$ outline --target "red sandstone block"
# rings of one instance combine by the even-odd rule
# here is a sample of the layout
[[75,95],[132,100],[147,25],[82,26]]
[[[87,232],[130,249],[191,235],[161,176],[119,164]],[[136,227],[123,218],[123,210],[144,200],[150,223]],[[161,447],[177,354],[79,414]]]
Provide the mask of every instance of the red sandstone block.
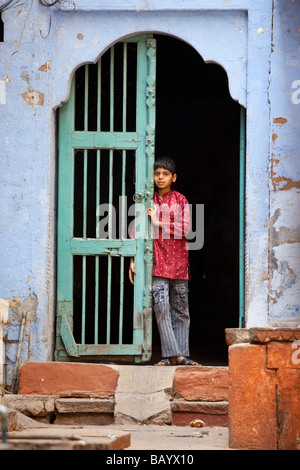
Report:
[[287,368],[296,369],[300,369],[300,345],[295,342],[276,342],[267,344],[267,367],[271,369]]
[[297,370],[293,369],[281,369],[277,371],[278,389],[277,397],[278,407],[278,446],[279,450],[300,450],[300,369]]
[[182,397],[186,400],[191,401],[228,401],[228,367],[193,367],[187,368],[177,368],[174,375],[173,390],[174,395]]
[[23,364],[20,370],[19,387],[19,394],[31,394],[54,395],[65,397],[71,396],[74,397],[82,397],[86,396],[91,397],[108,398],[114,395],[117,384],[119,374],[117,370],[109,366],[98,364],[68,363],[56,362],[28,362]]
[[230,447],[237,449],[262,450],[276,450],[277,446],[276,409],[276,371],[266,369],[266,345],[238,344],[229,347],[229,429]]

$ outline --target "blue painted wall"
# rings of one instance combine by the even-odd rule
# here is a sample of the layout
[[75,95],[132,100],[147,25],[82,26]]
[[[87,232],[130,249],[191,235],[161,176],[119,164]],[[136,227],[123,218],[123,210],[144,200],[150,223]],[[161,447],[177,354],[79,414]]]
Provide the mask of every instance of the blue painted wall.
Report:
[[220,63],[227,72],[231,96],[247,108],[246,223],[246,326],[295,326],[300,324],[300,242],[299,223],[300,161],[299,157],[300,139],[299,125],[300,91],[300,4],[292,0],[197,0],[183,0],[175,4],[170,0],[126,0],[76,0],[49,8],[42,6],[38,0],[29,0],[3,13],[5,36],[0,47],[0,83],[0,133],[1,137],[0,174],[1,225],[0,232],[0,297],[10,300],[9,323],[6,327],[7,381],[11,380],[17,350],[21,319],[24,312],[28,314],[22,348],[21,360],[52,360],[55,316],[56,214],[56,109],[67,100],[74,70],[85,62],[94,62],[111,44],[128,35],[149,31],[170,34],[185,41],[195,48],[205,60]]
[[300,243],[300,157],[299,153],[300,145],[300,94],[296,91],[300,89],[300,29],[299,25],[300,13],[300,7],[299,2],[277,0],[275,4],[273,24],[273,33],[270,75],[271,132],[270,148],[270,293],[269,322],[274,326],[282,324],[296,326],[300,325]]

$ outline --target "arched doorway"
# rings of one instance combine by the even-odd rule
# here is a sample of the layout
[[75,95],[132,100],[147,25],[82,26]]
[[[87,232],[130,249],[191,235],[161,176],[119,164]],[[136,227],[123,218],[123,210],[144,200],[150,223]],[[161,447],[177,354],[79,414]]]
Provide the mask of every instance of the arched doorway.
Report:
[[[185,195],[191,205],[204,204],[204,244],[201,250],[190,251],[191,276],[189,297],[190,301],[191,329],[190,333],[191,353],[202,364],[224,364],[227,360],[227,348],[225,342],[225,328],[239,327],[239,243],[240,209],[240,105],[230,97],[226,72],[221,66],[212,63],[206,64],[195,50],[187,44],[177,39],[161,35],[157,37],[157,90],[156,113],[156,155],[168,154],[176,160],[178,171],[178,177],[174,188]],[[159,349],[159,342],[155,332],[154,342]]]
[[[206,64],[192,47],[177,39],[162,35],[154,35],[157,47],[156,72],[156,106],[155,151],[156,156],[167,154],[175,158],[178,169],[178,178],[175,189],[184,194],[192,205],[203,204],[205,212],[204,248],[190,252],[191,273],[190,292],[191,331],[190,340],[192,356],[201,363],[223,363],[227,360],[224,331],[226,327],[238,326],[239,316],[239,144],[240,106],[229,96],[226,72],[217,64]],[[105,344],[109,325],[109,344],[130,344],[135,321],[132,317],[133,292],[127,278],[128,257],[124,259],[123,274],[123,325],[122,339],[120,343],[120,270],[118,257],[102,258],[103,263],[97,264],[91,256],[73,256],[73,310],[72,321],[59,325],[59,336],[63,328],[72,333],[70,350],[78,351],[76,344],[92,344],[100,341]],[[91,150],[90,163],[85,165],[84,151],[79,148],[74,158],[74,236],[82,237],[80,232],[83,222],[81,216],[83,210],[87,212],[86,235],[89,239],[89,212],[96,213],[97,150]],[[76,73],[76,88],[74,105],[75,128],[80,129],[86,126],[97,131],[98,109],[91,97],[94,90],[99,88],[99,63],[79,68]],[[112,113],[110,91],[111,52],[107,51],[101,58],[101,116],[104,131],[109,132]],[[128,46],[127,51],[128,69],[128,102],[126,132],[134,132],[139,99],[135,91],[136,84],[133,71],[137,65],[136,52]],[[101,180],[101,191],[109,192],[108,177],[121,184],[122,176],[122,164],[116,160],[109,171],[109,150],[104,148],[102,153],[105,168],[101,170],[108,178]],[[116,78],[114,85],[114,130],[122,130],[121,93],[122,82]],[[130,157],[127,161],[126,184],[129,200],[136,191],[136,169]],[[107,295],[109,295],[110,322],[106,319],[101,325],[97,318],[97,333],[95,318],[95,296],[97,296],[98,311],[108,308]],[[153,322],[151,363],[155,362],[160,353],[159,340],[155,323]],[[124,60],[117,43],[114,48],[114,72]],[[121,360],[115,353],[105,356],[104,360]],[[85,195],[82,176],[85,172],[87,177]],[[95,287],[96,272],[103,280]],[[88,102],[88,114],[83,114],[84,104]],[[61,302],[62,313],[66,305],[65,301]],[[77,360],[77,356],[71,353],[71,360]],[[122,358],[130,360],[130,352]],[[89,93],[85,85],[88,76]],[[81,331],[84,320],[84,339]],[[85,359],[96,359],[85,355]],[[89,123],[84,123],[85,115]],[[69,341],[67,336],[64,345]]]

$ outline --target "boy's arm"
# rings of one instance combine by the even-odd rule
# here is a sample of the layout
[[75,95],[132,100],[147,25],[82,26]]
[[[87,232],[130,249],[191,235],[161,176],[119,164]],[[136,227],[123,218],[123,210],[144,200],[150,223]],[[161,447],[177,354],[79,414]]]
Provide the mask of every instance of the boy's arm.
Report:
[[157,227],[162,228],[162,223],[159,219],[157,215],[157,211],[155,206],[154,208],[151,208],[147,209],[147,213],[151,218],[152,224]]
[[131,283],[134,284],[134,275],[136,274],[134,261],[134,257],[132,257],[130,258],[129,273],[129,278]]

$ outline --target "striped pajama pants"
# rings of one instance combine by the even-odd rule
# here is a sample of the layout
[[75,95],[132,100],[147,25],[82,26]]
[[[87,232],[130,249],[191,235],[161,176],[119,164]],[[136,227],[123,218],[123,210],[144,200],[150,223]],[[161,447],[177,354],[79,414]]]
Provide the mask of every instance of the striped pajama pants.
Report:
[[153,306],[160,336],[162,357],[165,358],[170,357],[189,356],[189,331],[190,321],[188,299],[188,281],[179,279],[171,279],[155,276],[153,276],[153,284],[152,288],[153,298]]

